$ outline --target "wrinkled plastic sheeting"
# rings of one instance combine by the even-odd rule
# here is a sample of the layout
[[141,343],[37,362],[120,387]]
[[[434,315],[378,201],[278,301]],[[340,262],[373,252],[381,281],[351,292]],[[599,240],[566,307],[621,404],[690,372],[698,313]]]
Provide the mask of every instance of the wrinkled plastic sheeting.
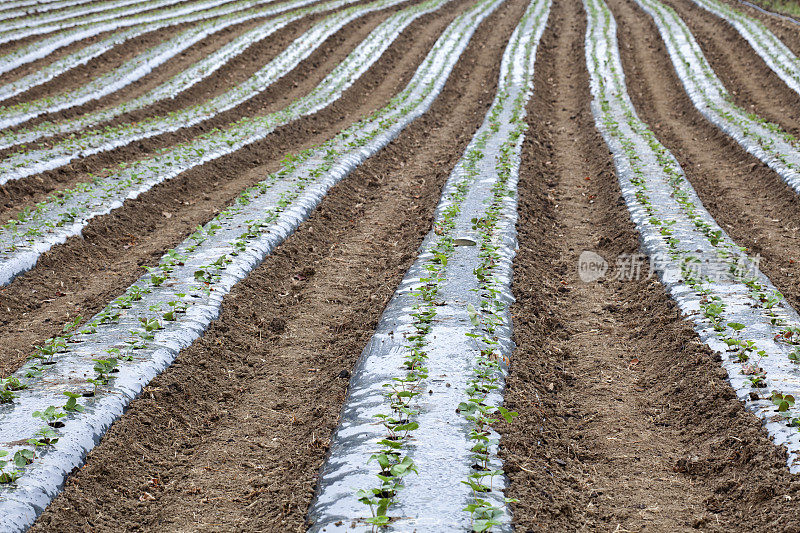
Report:
[[[462,531],[469,528],[469,514],[462,509],[469,503],[471,490],[461,482],[474,471],[469,432],[471,425],[457,410],[459,403],[468,400],[466,389],[475,369],[475,344],[466,334],[474,331],[467,310],[468,303],[479,307],[478,283],[473,271],[481,262],[478,246],[457,246],[448,260],[438,298],[442,301],[426,339],[428,377],[414,407],[419,413],[412,419],[420,424],[403,449],[414,461],[420,473],[406,476],[391,513],[400,516],[387,527],[391,531]],[[417,300],[413,292],[428,274],[424,267],[432,257],[430,250],[439,237],[432,230],[423,242],[419,256],[407,273],[383,314],[376,330],[356,364],[350,383],[349,391],[309,515],[312,532],[350,531],[370,511],[356,499],[356,490],[373,488],[377,482],[375,466],[367,463],[386,432],[374,419],[375,414],[390,414],[383,385],[404,376],[405,335],[414,331],[412,314]],[[530,95],[535,50],[545,26],[550,5],[547,0],[533,2],[529,8],[534,14],[516,29],[504,56],[501,72],[501,88],[506,73],[510,73],[507,84],[508,100],[497,122],[501,128],[487,140],[483,158],[478,163],[480,172],[471,185],[455,222],[454,234],[477,241],[470,219],[484,215],[492,187],[498,179],[496,167],[499,150],[513,128],[512,103],[520,92]],[[516,250],[516,198],[507,196],[504,201],[494,239],[500,246],[501,259],[492,272],[501,286],[499,297],[506,305],[502,324],[497,330],[500,353],[509,358],[514,347],[511,337],[511,319],[507,308],[514,299],[510,290],[512,261]],[[466,160],[462,158],[449,177],[434,216],[438,222],[451,204],[449,197],[464,178]],[[505,510],[499,531],[511,531],[510,516],[501,496],[507,481],[499,475],[494,481],[494,490],[484,497]],[[508,187],[516,191],[521,137],[515,147]],[[466,151],[474,149],[477,138],[490,127],[488,120],[491,109]],[[512,56],[513,42],[531,44],[530,65],[525,65],[525,46],[521,44]],[[491,406],[502,403],[502,389],[487,397]],[[502,468],[494,448],[491,469]]]
[[[79,25],[104,21],[110,18],[129,16],[148,10],[153,10],[167,7],[182,1],[180,0],[115,0],[110,2],[94,2],[87,6],[77,7],[71,10],[56,11],[39,15],[31,13],[23,13],[20,18],[0,21],[0,33],[25,28],[37,28],[58,22],[57,24],[47,27],[45,31],[56,31]],[[120,8],[127,8],[114,13],[102,12]],[[83,20],[64,20],[81,17]]]
[[[46,33],[103,21],[113,18],[131,16],[141,12],[165,8],[176,4],[182,0],[117,0],[112,2],[95,2],[85,7],[78,7],[74,9],[41,14],[26,14],[17,19],[0,21],[0,34],[16,30],[34,29],[39,33]],[[120,9],[116,12],[108,13],[111,9]],[[80,17],[82,20],[70,20]]]
[[[81,401],[86,412],[67,417],[58,444],[41,451],[35,462],[25,468],[14,489],[0,488],[0,521],[10,531],[21,531],[27,528],[62,487],[65,478],[74,467],[79,466],[113,421],[120,417],[130,400],[138,395],[150,380],[168,366],[181,350],[197,339],[218,314],[223,297],[233,285],[247,275],[309,215],[331,187],[390,142],[410,123],[428,110],[441,91],[455,63],[466,45],[451,33],[442,38],[407,87],[409,101],[418,103],[404,114],[396,108],[382,118],[393,117],[399,119],[384,130],[379,121],[366,122],[345,140],[341,140],[332,148],[340,154],[332,168],[305,189],[260,238],[248,243],[247,250],[234,256],[209,295],[197,295],[197,284],[192,282],[195,270],[232,251],[230,241],[238,237],[248,222],[275,206],[281,195],[297,184],[293,179],[277,180],[267,192],[239,210],[232,218],[221,222],[221,227],[192,253],[186,249],[194,243],[189,239],[175,250],[188,256],[184,265],[177,268],[171,277],[182,281],[168,281],[135,303],[118,324],[102,324],[94,334],[75,336],[82,342],[69,352],[58,356],[58,363],[47,372],[46,379],[35,380],[11,405],[0,406],[0,448],[29,437],[40,427],[31,416],[33,411],[65,403],[64,391],[86,390],[89,386],[84,379],[93,375],[91,358],[129,338],[128,329],[138,325],[137,316],[148,316],[147,308],[177,299],[177,293],[186,293],[187,312],[172,322],[163,322],[165,329],[157,332],[155,339],[147,349],[135,351],[135,361],[121,363],[119,372],[106,388],[110,391]],[[323,150],[299,166],[294,176],[307,175],[323,161],[325,154]],[[370,139],[364,146],[354,148],[348,143],[362,135]],[[149,287],[149,275],[145,275],[136,284]],[[14,375],[22,379],[28,365]]]
[[[656,0],[636,0],[639,6],[652,17],[661,35],[678,76],[691,100],[699,111],[713,124],[732,138],[749,153],[770,167],[796,192],[800,193],[800,173],[795,169],[800,168],[800,151],[779,133],[774,132],[757,122],[749,118],[743,110],[737,108],[725,98],[727,92],[719,78],[713,73],[699,46],[686,25],[675,13]],[[706,101],[706,98],[724,112],[747,124],[743,126],[712,109]],[[766,149],[751,135],[746,135],[746,131],[753,132],[762,138],[767,139],[770,151]],[[704,66],[708,68],[707,76]]]
[[95,1],[96,0],[66,0],[62,1],[32,0],[9,0],[0,7],[0,17],[9,18],[25,15],[29,13],[37,13],[79,5]]
[[745,5],[755,9],[765,14],[778,17],[795,24],[800,25],[800,21],[798,20],[783,14],[767,10],[757,5],[752,3],[745,0],[739,0],[739,2]]
[[[224,131],[185,146],[180,146],[158,156],[158,162],[149,159],[130,165],[117,173],[72,195],[60,204],[51,202],[46,208],[47,212],[38,214],[8,230],[0,230],[0,286],[10,283],[15,277],[33,268],[41,255],[55,245],[64,243],[70,237],[78,235],[91,219],[107,214],[121,206],[126,200],[133,199],[157,185],[195,167],[236,151],[245,146],[265,138],[278,127],[302,116],[313,114],[339,98],[382,54],[405,28],[418,18],[438,9],[450,0],[430,3],[426,8],[399,13],[390,20],[397,23],[384,24],[353,52],[350,68],[340,70],[323,82],[325,90],[309,94],[283,110],[269,115],[265,121],[251,121],[232,134],[237,139],[232,143]],[[73,211],[77,213],[72,222],[59,225],[60,217]],[[41,236],[29,238],[24,235],[31,227],[40,230]],[[123,184],[115,187],[115,182]]]
[[[787,463],[791,472],[800,472],[800,433],[782,420],[776,421],[776,406],[768,399],[750,400],[750,393],[754,390],[734,359],[727,355],[728,347],[717,336],[710,323],[702,319],[701,299],[682,279],[680,266],[674,263],[654,264],[659,278],[685,315],[690,317],[699,336],[711,349],[721,353],[729,381],[740,401],[762,420],[776,445],[785,445],[789,451]],[[600,77],[604,79],[607,86],[612,86],[614,77],[609,66],[600,61],[600,71],[595,73],[592,57],[603,58],[610,47],[616,72],[622,72],[616,40],[616,24],[611,17],[610,41],[604,41],[602,22],[590,18],[586,39],[586,55],[594,98],[591,105],[597,127],[614,155],[614,163],[624,199],[639,233],[643,250],[650,257],[669,257],[669,248],[656,226],[649,222],[650,217],[635,197],[636,187],[630,182],[634,174],[621,143],[609,133],[603,122],[603,112],[598,101]],[[774,340],[776,331],[764,311],[754,306],[747,287],[730,276],[726,269],[724,279],[708,286],[725,302],[725,321],[744,324],[747,338],[755,341],[758,349],[763,349],[768,355],[759,363],[766,372],[767,387],[759,392],[777,390],[800,397],[800,371],[787,357],[789,349]],[[674,236],[680,240],[679,247],[696,256],[716,259],[715,249],[684,214],[674,199],[668,181],[646,140],[636,135],[628,125],[624,109],[611,97],[611,112],[618,123],[617,127],[634,143],[639,160],[636,165],[643,168],[647,179],[647,193],[661,220],[674,220]],[[721,231],[723,242],[734,245],[733,240],[716,224],[687,180],[683,179],[682,186],[696,207],[696,213],[716,231]],[[790,326],[800,327],[800,316],[784,301],[772,310]],[[768,292],[777,290],[766,276],[742,254],[740,259],[751,267]],[[623,93],[626,106],[635,113],[628,95]],[[678,162],[668,153],[674,168],[680,169]],[[588,2],[603,0],[584,0]]]

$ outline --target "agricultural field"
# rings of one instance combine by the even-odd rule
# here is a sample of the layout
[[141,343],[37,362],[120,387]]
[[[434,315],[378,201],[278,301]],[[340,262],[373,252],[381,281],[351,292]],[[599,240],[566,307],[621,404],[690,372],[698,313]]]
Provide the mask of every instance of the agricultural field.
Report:
[[800,6],[792,0],[218,0],[6,0],[0,11],[0,531],[259,531],[496,531],[800,531],[800,237]]

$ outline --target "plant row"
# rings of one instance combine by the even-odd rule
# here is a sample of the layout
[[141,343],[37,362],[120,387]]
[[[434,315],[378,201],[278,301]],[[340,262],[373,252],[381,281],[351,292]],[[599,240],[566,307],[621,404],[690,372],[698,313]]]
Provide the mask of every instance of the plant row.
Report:
[[387,144],[412,121],[430,108],[471,35],[469,31],[485,14],[485,8],[458,17],[444,33],[407,86],[389,104],[319,146],[286,158],[282,169],[242,193],[234,203],[162,257],[157,267],[151,268],[138,281],[80,328],[80,317],[64,326],[64,333],[37,346],[28,363],[3,381],[4,394],[0,406],[0,442],[6,443],[4,457],[9,459],[0,475],[0,525],[7,531],[24,529],[55,494],[66,476],[79,463],[112,421],[121,415],[125,405],[158,373],[169,365],[178,352],[196,339],[218,314],[222,298],[234,284],[245,277],[310,214],[330,187]]
[[[348,527],[357,517],[374,527],[417,528],[435,531],[508,529],[511,520],[501,491],[504,483],[497,453],[497,436],[491,426],[501,415],[509,420],[515,415],[500,406],[504,364],[512,349],[509,314],[511,261],[515,248],[516,203],[514,197],[522,136],[525,130],[524,109],[530,94],[536,49],[548,17],[550,2],[532,1],[512,35],[503,57],[498,93],[484,121],[448,179],[434,217],[434,226],[423,242],[419,255],[384,312],[378,327],[358,363],[326,466],[322,470],[317,497],[310,513],[314,531],[335,529],[337,522]],[[354,495],[352,486],[362,486]]]
[[[105,32],[116,30],[133,25],[130,29],[115,34],[87,47],[92,50],[95,57],[115,46],[135,37],[160,29],[180,24],[199,21],[223,15],[239,12],[275,0],[203,0],[192,5],[187,14],[177,15],[172,11],[156,11],[132,17],[86,25],[56,33],[51,36],[21,47],[0,57],[0,74],[7,72],[25,64],[44,58],[54,51],[78,41],[92,37]],[[63,57],[63,71],[83,63],[73,64],[66,60],[79,52]]]
[[[423,15],[434,12],[450,0],[428,0],[422,3],[409,6],[392,15],[377,27],[308,94],[295,100],[285,108],[264,116],[245,117],[223,129],[215,129],[188,142],[162,150],[156,156],[132,163],[123,163],[117,170],[67,190],[58,192],[5,224],[0,231],[0,284],[8,283],[14,277],[35,265],[37,258],[54,244],[63,242],[70,236],[77,235],[92,218],[105,214],[121,206],[126,199],[133,198],[157,184],[204,163],[234,152],[242,147],[263,139],[278,127],[324,108],[337,99],[375,62],[408,25]],[[278,56],[275,65],[281,65],[285,56]],[[378,0],[382,3],[395,0]]]
[[693,0],[696,4],[730,23],[751,46],[766,63],[791,89],[800,94],[800,61],[783,42],[778,39],[765,25],[756,19],[748,16],[718,0]]
[[[126,113],[141,109],[159,101],[172,98],[208,77],[245,51],[250,46],[265,39],[282,27],[295,20],[309,15],[337,9],[352,2],[354,0],[333,0],[296,10],[274,18],[240,35],[169,79],[138,97],[115,105],[79,115],[74,118],[55,121],[46,121],[24,129],[0,133],[0,150],[16,145],[30,143],[49,136],[75,132],[98,125]],[[221,23],[214,21],[215,32],[226,26],[257,17],[252,11],[243,15],[227,16],[225,22]],[[0,89],[0,96],[4,89],[15,90],[12,83]]]
[[[108,72],[77,88],[65,92],[10,106],[0,106],[0,129],[11,127],[41,115],[79,106],[117,91],[149,74],[152,70],[210,35],[239,22],[256,16],[252,14],[248,16],[229,17],[195,26],[149,49]],[[260,8],[258,16],[269,16],[305,6],[314,0],[292,0]],[[265,23],[274,24],[276,30],[307,14],[309,10],[305,10],[287,17]]]
[[[485,531],[503,525],[504,509],[484,496],[496,489],[495,478],[504,474],[496,465],[496,447],[500,442],[491,427],[502,418],[509,424],[518,413],[505,409],[500,403],[504,374],[513,350],[511,338],[511,319],[508,306],[513,299],[511,295],[512,261],[517,246],[515,228],[517,220],[516,188],[519,175],[520,154],[527,125],[525,108],[533,89],[533,74],[536,46],[526,46],[520,55],[516,45],[507,51],[504,62],[516,56],[517,71],[508,71],[488,118],[488,132],[503,132],[499,140],[488,135],[478,138],[475,149],[487,144],[494,145],[494,172],[497,177],[490,189],[484,216],[471,218],[472,229],[476,232],[480,263],[473,270],[473,291],[479,296],[479,306],[468,304],[467,311],[473,329],[464,334],[475,342],[473,374],[466,389],[467,400],[459,404],[459,411],[470,423],[469,439],[475,463],[463,483],[471,489],[472,500],[464,510],[469,512],[473,531]],[[468,163],[468,172],[479,172],[474,155]],[[531,41],[531,36],[524,36],[523,42]],[[514,501],[504,498],[503,503]]]
[[753,113],[749,113],[736,105],[731,96],[711,68],[689,29],[673,9],[655,0],[637,0],[640,6],[652,16],[665,44],[675,69],[694,105],[709,121],[734,139],[748,152],[762,161],[779,174],[784,181],[800,194],[800,146],[795,138],[775,124],[767,122]]
[[[354,20],[369,13],[397,4],[404,0],[381,0],[367,4],[354,6],[328,16],[292,42],[284,51],[242,83],[204,101],[183,109],[172,111],[165,115],[157,115],[138,122],[121,124],[83,132],[42,149],[24,150],[10,155],[0,162],[0,182],[22,178],[62,166],[79,157],[83,157],[124,146],[135,141],[186,128],[211,118],[222,112],[233,108],[262,92],[293,69],[316,49],[329,37]],[[352,0],[333,0],[283,15],[257,28],[259,36],[265,37],[292,22],[309,14],[337,8]],[[89,118],[118,112],[121,108],[128,109],[128,104],[91,114]],[[166,84],[175,86],[174,80],[185,83],[197,82],[181,74]],[[152,90],[139,101],[152,99],[154,94]],[[72,122],[84,122],[84,116]],[[158,93],[163,94],[163,87],[157,87]],[[188,74],[194,74],[194,68]]]
[[589,67],[593,95],[592,108],[596,125],[612,152],[623,196],[642,239],[643,247],[655,271],[683,312],[691,318],[702,340],[722,355],[722,363],[728,373],[729,380],[739,399],[763,421],[777,444],[785,444],[789,451],[789,467],[793,472],[800,471],[800,438],[794,402],[798,390],[796,377],[800,360],[800,319],[750,257],[726,235],[705,209],[673,156],[638,117],[626,91],[616,37],[616,23],[603,0],[585,0],[589,22],[586,39],[586,60]]

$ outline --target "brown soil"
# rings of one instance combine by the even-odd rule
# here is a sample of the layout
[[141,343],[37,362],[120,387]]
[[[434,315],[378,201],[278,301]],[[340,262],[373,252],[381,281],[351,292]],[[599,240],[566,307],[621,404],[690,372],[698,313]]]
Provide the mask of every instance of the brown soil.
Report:
[[[0,375],[15,369],[24,360],[32,346],[58,333],[66,320],[79,314],[88,319],[144,273],[142,267],[155,265],[165,250],[173,247],[235,198],[240,191],[274,171],[286,153],[296,152],[325,140],[360,117],[382,106],[407,83],[441,31],[469,1],[461,0],[413,23],[369,71],[335,103],[318,113],[283,127],[263,141],[218,160],[194,169],[154,188],[107,216],[95,219],[84,229],[82,238],[73,238],[42,256],[37,267],[0,290],[0,344],[4,347],[0,365]],[[341,56],[341,52],[324,56],[309,57],[322,70],[331,70]],[[287,76],[287,83],[303,85],[304,69]]]
[[789,88],[772,70],[733,27],[714,15],[699,7],[691,0],[667,0],[667,4],[674,8],[693,33],[710,65],[731,95],[738,106],[780,126],[785,130],[796,136],[800,135],[800,95]]
[[[516,349],[507,383],[506,406],[521,413],[519,419],[502,431],[505,468],[512,480],[507,496],[520,499],[513,507],[516,531],[776,531],[796,531],[800,526],[800,512],[789,501],[800,496],[800,485],[785,467],[785,453],[770,442],[757,419],[741,406],[727,382],[717,354],[709,353],[655,279],[583,283],[577,276],[577,258],[583,250],[597,251],[613,265],[618,254],[638,252],[638,239],[621,197],[608,150],[593,126],[587,73],[582,60],[584,17],[578,2],[556,4],[536,65],[535,92],[529,111],[530,130],[524,148],[520,188],[519,252],[514,264],[514,318]],[[652,53],[652,41],[641,31],[646,15],[617,0],[613,4],[621,30],[620,41]],[[630,69],[632,51],[626,50],[626,77],[659,88],[665,85]],[[661,73],[669,71],[661,62],[645,61],[646,70]]]
[[[26,37],[25,38],[12,41],[0,45],[0,57],[15,51],[20,48],[30,45],[52,35],[53,34],[44,34],[42,35],[38,35]],[[78,43],[74,43],[68,46],[76,49],[81,47],[82,45]],[[63,48],[52,53],[55,55],[58,54],[64,50]],[[100,36],[96,36],[90,39],[95,39],[100,38]],[[5,76],[4,77],[10,74],[8,73],[2,75]],[[88,40],[83,43],[89,42]]]
[[526,6],[522,0],[511,0],[482,24],[433,108],[386,148],[332,190],[309,220],[226,298],[222,314],[202,339],[179,356],[178,361],[153,382],[91,454],[87,466],[72,475],[66,489],[45,512],[31,531],[111,531],[128,530],[301,531],[320,467],[346,391],[348,373],[369,338],[384,307],[413,259],[430,223],[444,181],[479,124],[494,95],[503,47]]
[[[240,83],[273,59],[320,17],[310,16],[292,23],[252,46],[231,62],[194,86],[171,99],[158,102],[140,110],[127,113],[92,128],[101,129],[107,126],[133,122],[179,110],[199,103]],[[171,78],[252,27],[248,26],[239,31],[231,32],[219,41],[213,36],[191,47],[144,77],[122,89],[100,99],[88,102],[80,106],[41,116],[11,129],[19,131],[42,122],[70,119],[132,100]],[[75,133],[52,136],[26,145],[26,150],[49,147]],[[0,159],[21,150],[19,145],[0,150]],[[86,178],[72,171],[73,179]],[[104,163],[100,162],[93,166],[85,163],[93,168]],[[14,198],[14,203],[18,203],[20,199]]]
[[[105,32],[98,35],[79,41],[58,49],[45,57],[2,74],[4,84],[10,82],[39,69],[55,61],[84,47],[97,42],[111,35],[114,32]],[[47,34],[28,37],[24,39],[14,41],[0,45],[0,57],[31,44],[42,40],[47,37],[51,36],[51,34]],[[4,104],[6,101],[0,101]]]
[[[91,175],[100,175],[124,161],[135,161],[146,158],[157,151],[192,139],[216,127],[222,128],[245,116],[264,115],[283,108],[295,99],[308,93],[368,35],[372,30],[392,13],[404,8],[405,4],[370,14],[354,21],[326,40],[307,58],[288,74],[257,95],[236,107],[194,126],[132,143],[114,150],[79,159],[68,165],[31,177],[0,185],[0,197],[5,197],[4,205],[9,206],[7,212],[0,208],[0,219],[12,216],[25,205],[43,200],[49,193],[89,180]],[[176,98],[172,103],[175,109],[205,100],[204,92],[220,92],[226,88],[230,72],[237,70],[251,73],[262,66],[290,44],[298,36],[293,30],[278,32],[229,68],[223,69],[214,76]],[[151,109],[166,112],[170,106],[166,102],[129,115],[140,119],[152,114]],[[435,15],[428,15],[415,22],[406,32],[407,37],[414,29]],[[114,124],[128,119],[124,117],[110,122]]]

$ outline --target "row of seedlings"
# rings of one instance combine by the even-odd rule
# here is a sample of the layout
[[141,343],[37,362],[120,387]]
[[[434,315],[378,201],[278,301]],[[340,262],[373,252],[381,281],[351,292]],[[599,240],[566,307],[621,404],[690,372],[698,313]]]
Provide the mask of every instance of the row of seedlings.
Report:
[[774,442],[788,449],[788,466],[792,472],[800,472],[800,419],[794,407],[795,398],[800,389],[800,318],[742,248],[736,245],[704,208],[677,161],[638,117],[626,91],[616,37],[616,23],[603,0],[585,0],[588,22],[585,51],[591,79],[592,109],[596,125],[612,152],[623,197],[640,234],[643,249],[668,292],[693,323],[701,339],[713,350],[720,353],[731,385],[740,400],[763,421]]
[[791,89],[800,94],[800,61],[783,42],[762,23],[754,18],[750,17],[718,0],[693,0],[696,4],[730,23],[765,62]]
[[664,42],[675,69],[694,105],[709,121],[735,140],[748,152],[769,166],[796,192],[800,193],[800,146],[793,136],[776,125],[742,109],[735,104],[732,97],[711,68],[689,29],[673,9],[655,0],[637,0],[638,4],[652,16]]
[[[75,89],[29,101],[7,106],[0,106],[0,130],[17,125],[41,115],[75,107],[113,93],[144,77],[155,69],[191,46],[245,17],[236,17],[199,25],[180,33],[174,37],[147,50],[108,72]],[[260,9],[260,16],[268,16],[300,8],[314,2],[314,0],[291,0]],[[273,23],[276,30],[312,12],[322,11],[308,9],[267,23]]]
[[[125,200],[133,198],[155,186],[190,169],[233,152],[265,138],[278,127],[323,109],[336,100],[378,60],[383,53],[413,21],[442,7],[450,0],[428,0],[419,4],[411,5],[392,15],[377,27],[308,94],[295,100],[285,108],[264,116],[245,117],[223,129],[215,129],[188,142],[164,149],[153,157],[135,162],[120,164],[119,169],[106,175],[53,194],[49,198],[22,212],[0,228],[0,284],[7,284],[17,275],[33,267],[42,253],[72,236],[78,235],[91,219],[108,213],[122,206]],[[280,55],[275,61],[280,67],[282,59]],[[4,181],[7,175],[3,175],[0,181]]]
[[[501,143],[488,138],[485,142],[494,144],[495,155],[494,172],[498,178],[491,187],[484,216],[473,218],[471,222],[477,238],[480,262],[473,272],[479,306],[467,305],[467,312],[474,330],[465,334],[476,342],[474,373],[467,386],[467,401],[459,404],[459,411],[471,424],[469,436],[476,469],[463,481],[472,491],[472,500],[465,509],[471,517],[473,531],[486,531],[501,524],[502,509],[484,497],[485,493],[494,491],[494,478],[504,473],[493,464],[499,441],[491,426],[502,417],[509,424],[517,414],[502,407],[499,394],[502,389],[505,369],[512,353],[510,304],[513,298],[510,291],[513,258],[517,247],[516,234],[517,210],[516,193],[519,176],[520,155],[527,124],[525,120],[527,103],[533,90],[533,72],[537,46],[526,46],[521,52],[516,48],[510,49],[503,61],[514,61],[515,69],[507,73],[507,84],[501,89],[488,121],[491,131],[504,126],[507,130]],[[534,38],[538,42],[543,24]],[[510,106],[510,113],[505,113],[506,106]],[[532,37],[524,36],[525,42]]]
[[[200,21],[247,10],[275,0],[204,0],[193,5],[193,9],[181,15],[170,12],[158,11],[135,17],[87,25],[59,32],[0,56],[0,75],[20,66],[43,58],[55,51],[76,42],[93,37],[102,33],[126,27],[133,26],[127,30],[118,32],[87,47],[67,56],[58,62],[62,69],[62,73],[103,53],[120,44],[149,32],[180,24]],[[74,63],[74,58],[80,58],[84,62]]]
[[422,243],[418,258],[406,274],[354,369],[347,397],[309,516],[312,531],[344,531],[360,525],[401,530],[471,531],[509,530],[511,520],[502,491],[505,483],[497,454],[497,434],[490,428],[497,416],[514,416],[500,405],[503,365],[512,349],[509,315],[511,262],[515,249],[516,203],[514,197],[522,136],[525,129],[524,106],[530,96],[536,48],[548,18],[550,1],[536,0],[530,4],[511,37],[502,60],[498,94],[483,123],[449,177],[434,216],[434,227]]
[[385,106],[321,145],[285,159],[282,169],[247,190],[229,207],[164,256],[159,263],[81,328],[78,319],[64,327],[65,334],[47,340],[17,372],[5,378],[0,405],[0,447],[8,461],[0,472],[0,524],[8,531],[24,530],[58,492],[67,474],[75,468],[129,403],[153,377],[165,369],[183,349],[199,337],[219,312],[223,297],[306,219],[330,188],[368,158],[378,152],[413,121],[430,108],[479,24],[502,0],[482,0],[456,18],[441,35],[405,89]]
[[[51,170],[67,164],[75,159],[118,148],[139,140],[175,131],[192,126],[242,104],[265,90],[276,81],[292,70],[322,44],[329,37],[351,22],[369,13],[396,5],[407,0],[378,0],[370,3],[356,5],[326,17],[292,42],[285,50],[246,80],[215,96],[186,108],[172,111],[164,115],[155,115],[139,122],[127,123],[86,131],[57,142],[46,148],[18,151],[0,161],[0,182],[27,177],[47,170]],[[271,29],[276,30],[304,16],[308,10],[320,11],[329,8],[340,7],[345,0],[336,0],[279,17],[270,25]]]
[[[98,125],[124,114],[144,108],[162,100],[171,99],[205,79],[240,55],[249,47],[265,39],[287,24],[301,17],[337,9],[349,4],[354,0],[334,0],[299,9],[272,19],[240,35],[180,72],[171,78],[136,98],[94,111],[81,114],[73,118],[54,121],[45,121],[24,129],[18,129],[14,131],[0,132],[0,150],[17,145],[30,143],[46,137],[75,132]],[[234,24],[257,16],[251,11],[244,15],[236,15]],[[13,82],[0,88],[0,99],[4,93],[4,89],[15,86]]]

